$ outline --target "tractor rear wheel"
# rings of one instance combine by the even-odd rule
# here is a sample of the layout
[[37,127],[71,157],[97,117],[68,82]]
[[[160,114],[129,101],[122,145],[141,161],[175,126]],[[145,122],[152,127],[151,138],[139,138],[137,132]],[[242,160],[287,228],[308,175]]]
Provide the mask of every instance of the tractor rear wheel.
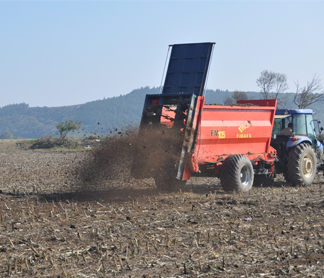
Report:
[[229,155],[225,160],[220,170],[220,176],[222,188],[226,191],[231,191],[238,190],[244,192],[248,192],[252,188],[254,177],[254,173],[252,164],[250,160],[246,156],[242,155]]
[[288,155],[288,168],[287,172],[289,181],[294,185],[299,185],[308,186],[312,184],[316,175],[316,156],[310,144],[305,143],[301,143],[301,144],[291,149]]

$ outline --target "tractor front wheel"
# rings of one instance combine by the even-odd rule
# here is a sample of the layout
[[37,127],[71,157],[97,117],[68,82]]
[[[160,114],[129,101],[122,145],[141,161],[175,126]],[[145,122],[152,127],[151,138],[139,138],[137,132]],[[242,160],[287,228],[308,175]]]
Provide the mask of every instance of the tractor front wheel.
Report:
[[294,185],[298,185],[307,186],[311,185],[314,180],[316,173],[316,156],[310,144],[305,143],[301,143],[301,144],[291,149],[288,155],[288,168],[287,172],[289,181]]
[[252,164],[250,160],[246,156],[242,155],[229,155],[225,160],[220,170],[220,176],[222,188],[226,191],[232,191],[236,190],[244,192],[248,192],[252,188],[254,177],[254,173]]

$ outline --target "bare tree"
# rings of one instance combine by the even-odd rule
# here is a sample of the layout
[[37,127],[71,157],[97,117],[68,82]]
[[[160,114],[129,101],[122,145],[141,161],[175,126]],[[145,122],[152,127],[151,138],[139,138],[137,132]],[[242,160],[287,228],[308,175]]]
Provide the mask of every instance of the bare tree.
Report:
[[234,91],[232,95],[232,98],[237,101],[238,100],[246,100],[248,99],[248,95],[244,92]]
[[226,97],[224,101],[224,105],[231,105],[235,104],[237,100],[246,100],[248,99],[248,95],[244,92],[234,91],[231,97]]
[[322,88],[321,79],[315,74],[313,78],[310,82],[307,82],[307,85],[303,87],[299,85],[298,81],[296,82],[295,83],[296,87],[296,91],[293,102],[298,106],[299,109],[304,109],[317,102],[324,102],[324,90],[322,90]]
[[229,106],[234,104],[235,102],[233,98],[231,97],[226,97],[224,100],[224,105]]
[[280,99],[279,94],[283,93],[289,88],[287,82],[287,76],[283,74],[277,73],[276,74],[276,80],[274,88],[274,98],[278,99],[279,97]]
[[275,85],[276,79],[276,75],[274,72],[270,72],[266,70],[265,70],[261,72],[261,76],[256,80],[257,85],[261,88],[261,93],[264,99],[269,99],[271,91]]
[[278,98],[280,93],[284,93],[288,88],[286,75],[265,70],[261,72],[261,76],[256,80],[257,85],[261,88],[261,93],[263,97],[263,99],[269,99]]
[[261,92],[263,99],[277,99],[278,101],[278,107],[284,107],[286,106],[289,99],[287,95],[283,95],[282,92],[283,93],[288,89],[287,78],[285,74],[277,73],[265,70],[263,71],[262,71],[260,76],[256,81],[257,85],[261,88]]

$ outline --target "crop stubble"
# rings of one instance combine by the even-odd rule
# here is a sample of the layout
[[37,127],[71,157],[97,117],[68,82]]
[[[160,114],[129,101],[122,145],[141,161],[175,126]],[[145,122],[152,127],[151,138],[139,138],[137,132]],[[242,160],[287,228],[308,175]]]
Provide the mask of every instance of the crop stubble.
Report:
[[[1,197],[0,220],[0,276],[25,277],[203,277],[323,277],[324,228],[322,221],[324,211],[322,179],[309,187],[293,187],[277,179],[272,187],[255,187],[250,194],[225,194],[221,189],[217,179],[194,179],[187,183],[188,188],[182,191],[165,193],[156,190],[152,179],[138,181],[131,179],[126,167],[129,160],[122,158],[110,165],[122,164],[118,171],[103,173],[110,162],[94,159],[96,151],[89,153],[19,151],[15,152],[1,152],[0,169]],[[126,138],[115,141],[114,149],[119,149],[118,154],[128,153],[131,141]],[[93,177],[89,178],[89,173],[102,175],[100,179]],[[90,171],[85,177],[80,170]],[[93,166],[102,166],[101,170]]]

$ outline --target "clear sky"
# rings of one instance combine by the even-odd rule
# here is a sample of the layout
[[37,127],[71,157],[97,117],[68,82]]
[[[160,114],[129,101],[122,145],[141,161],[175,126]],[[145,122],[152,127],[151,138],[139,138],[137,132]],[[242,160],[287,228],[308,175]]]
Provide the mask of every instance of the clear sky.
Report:
[[211,89],[253,91],[260,91],[255,82],[262,70],[267,70],[287,74],[290,92],[295,90],[294,81],[299,81],[300,85],[304,85],[316,74],[324,81],[324,1],[155,1],[0,1],[0,107],[10,104],[24,102],[32,106],[60,106],[78,104],[100,99],[127,94],[134,89],[146,86],[159,86],[169,44],[200,42],[216,42],[207,88]]

